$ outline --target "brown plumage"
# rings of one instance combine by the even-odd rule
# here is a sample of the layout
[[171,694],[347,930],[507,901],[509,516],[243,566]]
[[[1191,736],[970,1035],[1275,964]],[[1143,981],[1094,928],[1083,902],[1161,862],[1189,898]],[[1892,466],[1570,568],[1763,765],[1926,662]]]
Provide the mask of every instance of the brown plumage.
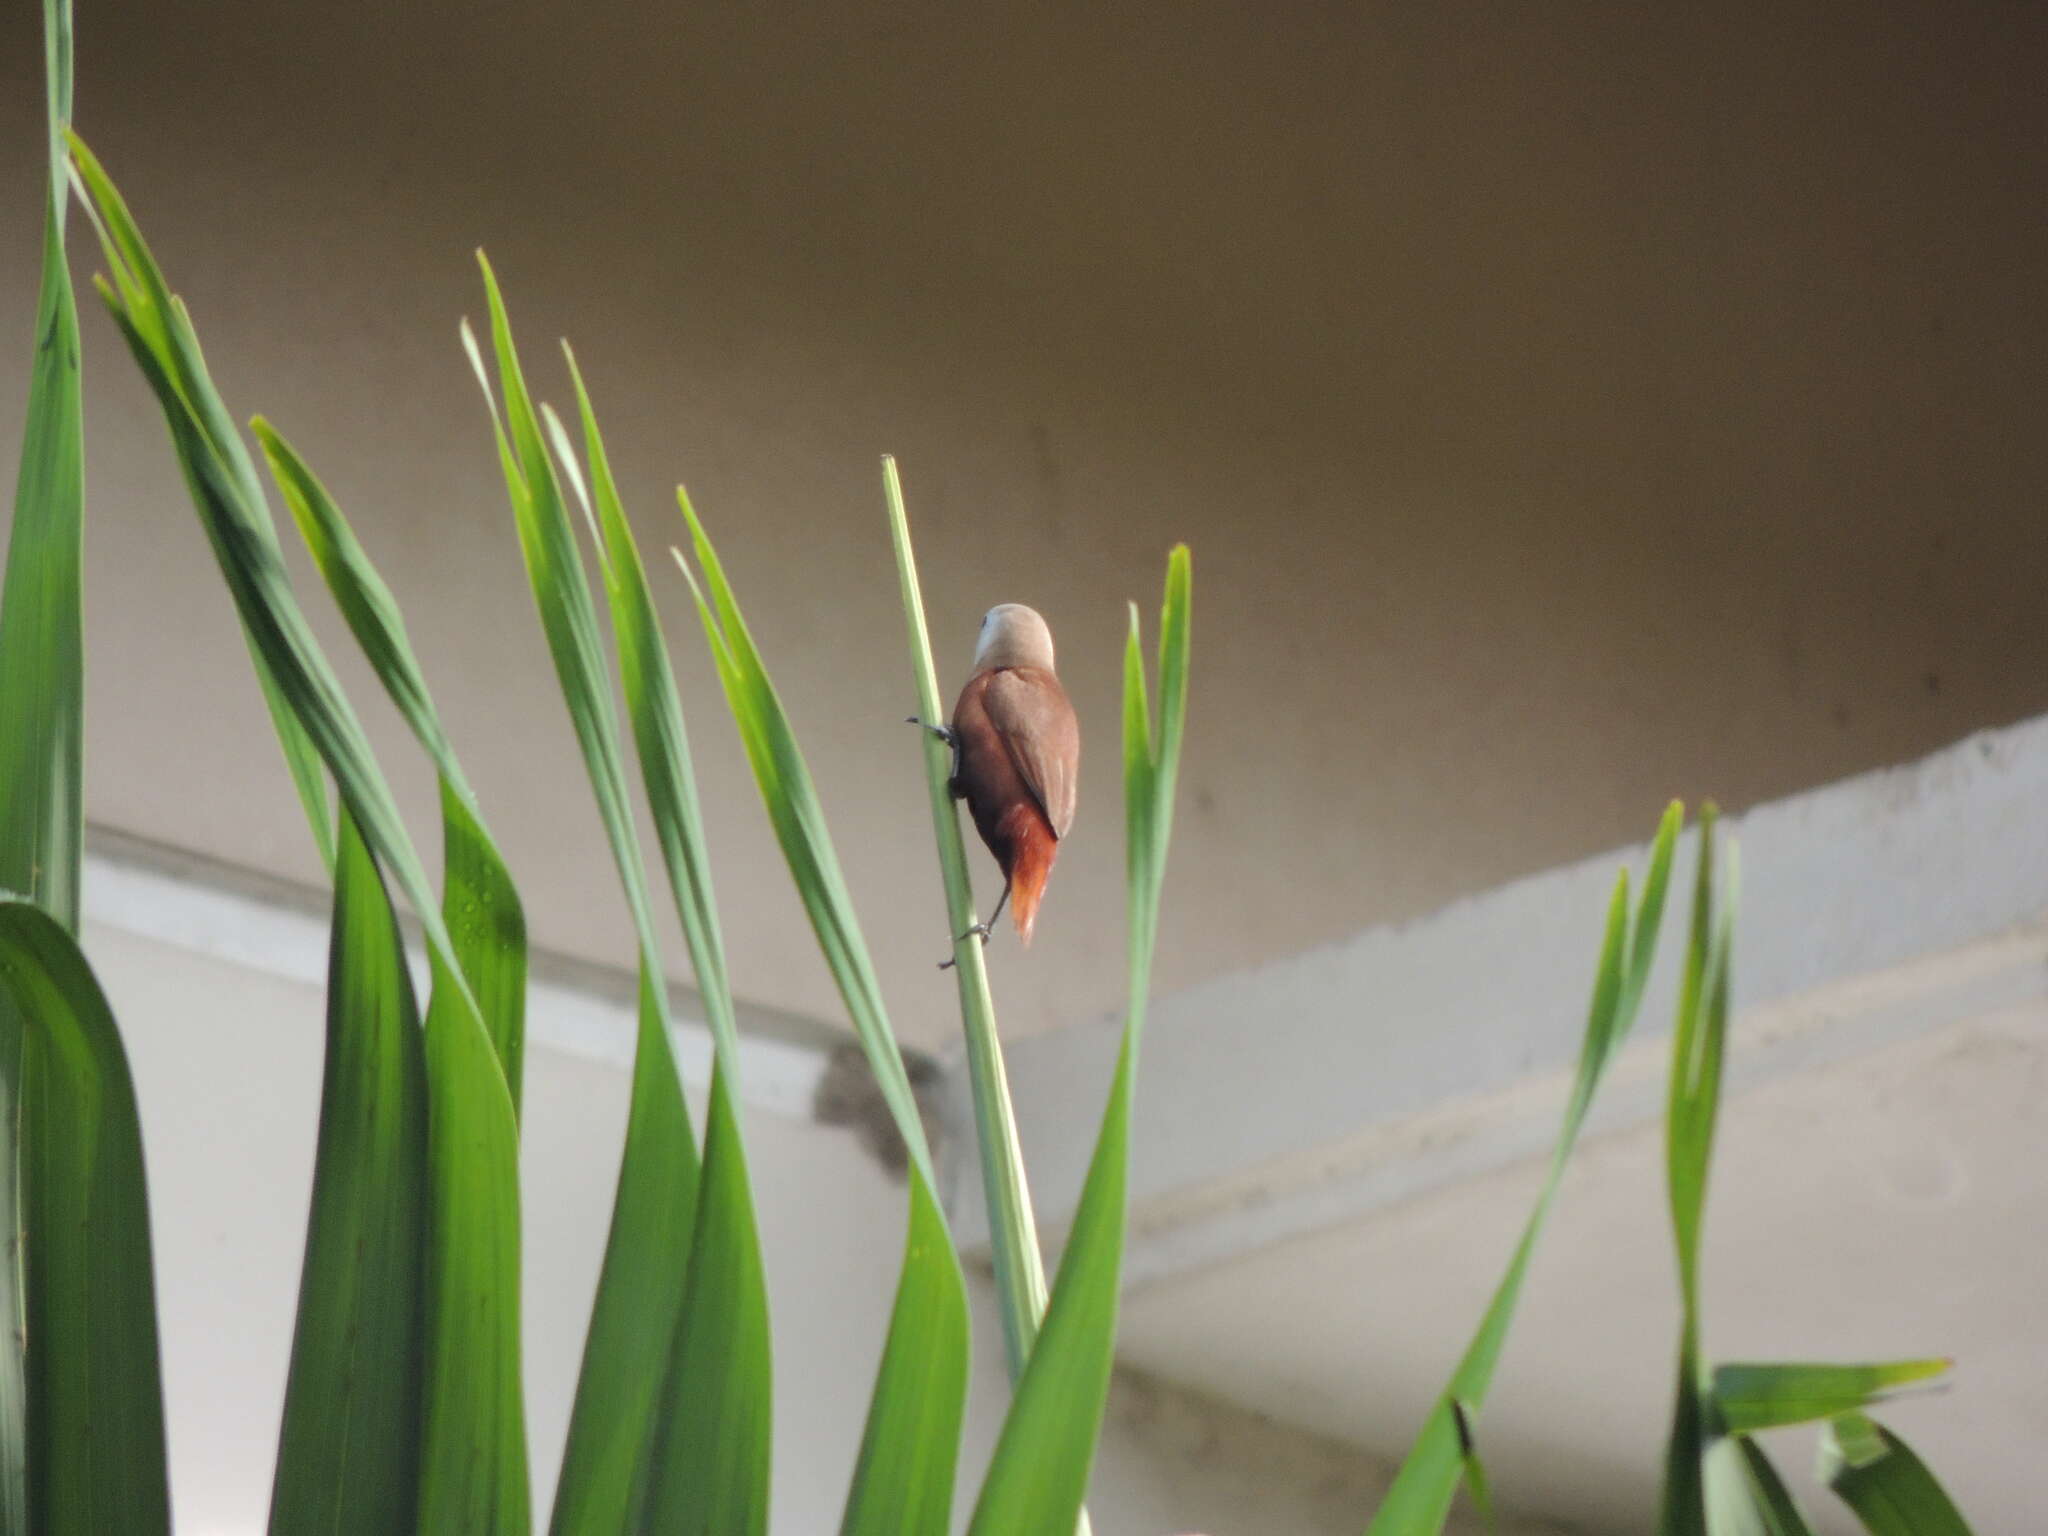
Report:
[[966,799],[979,833],[1004,872],[1005,891],[989,921],[993,922],[1007,899],[1020,937],[1027,945],[1060,843],[1071,827],[1075,815],[1079,749],[1078,719],[1054,671],[1052,639],[1042,616],[1021,604],[1002,604],[985,616],[978,644],[975,670],[958,698],[951,723],[957,757],[952,792]]

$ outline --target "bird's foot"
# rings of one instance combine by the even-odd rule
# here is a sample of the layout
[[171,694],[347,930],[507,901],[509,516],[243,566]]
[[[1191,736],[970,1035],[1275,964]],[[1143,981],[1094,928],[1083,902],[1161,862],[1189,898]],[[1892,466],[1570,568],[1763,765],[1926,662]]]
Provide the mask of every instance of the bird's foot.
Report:
[[958,741],[956,733],[947,725],[929,723],[918,716],[906,717],[906,723],[916,725],[929,732],[946,745],[957,749]]
[[[990,941],[993,932],[988,923],[977,922],[955,938],[956,943],[978,935],[985,948]],[[957,962],[950,958],[938,964],[940,969],[953,968]]]

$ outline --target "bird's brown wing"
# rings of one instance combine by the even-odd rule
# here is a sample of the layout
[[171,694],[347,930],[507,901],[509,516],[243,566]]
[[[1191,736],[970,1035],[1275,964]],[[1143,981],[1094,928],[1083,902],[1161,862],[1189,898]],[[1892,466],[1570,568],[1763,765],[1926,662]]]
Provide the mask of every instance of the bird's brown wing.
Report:
[[1079,735],[1076,715],[1056,675],[1040,667],[1003,668],[990,675],[981,697],[986,714],[1020,775],[1045,814],[1056,836],[1064,838],[1073,823],[1077,798]]

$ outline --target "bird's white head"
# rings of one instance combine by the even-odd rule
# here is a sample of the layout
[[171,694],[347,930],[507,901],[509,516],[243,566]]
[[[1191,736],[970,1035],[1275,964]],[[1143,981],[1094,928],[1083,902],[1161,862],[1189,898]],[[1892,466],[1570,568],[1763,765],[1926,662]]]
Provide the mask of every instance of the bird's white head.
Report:
[[984,617],[978,636],[975,660],[977,670],[999,667],[1037,667],[1050,671],[1054,669],[1054,649],[1049,627],[1037,611],[1023,604],[1005,603],[992,608]]

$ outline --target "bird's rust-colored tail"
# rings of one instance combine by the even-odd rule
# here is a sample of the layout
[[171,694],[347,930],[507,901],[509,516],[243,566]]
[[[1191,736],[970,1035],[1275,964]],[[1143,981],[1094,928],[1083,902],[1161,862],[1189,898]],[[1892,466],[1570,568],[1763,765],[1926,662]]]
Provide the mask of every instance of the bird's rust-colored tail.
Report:
[[1010,884],[1010,908],[1021,942],[1030,945],[1035,919],[1057,854],[1058,840],[1042,812],[1034,802],[1014,807],[1003,819],[1010,855],[1005,872]]

